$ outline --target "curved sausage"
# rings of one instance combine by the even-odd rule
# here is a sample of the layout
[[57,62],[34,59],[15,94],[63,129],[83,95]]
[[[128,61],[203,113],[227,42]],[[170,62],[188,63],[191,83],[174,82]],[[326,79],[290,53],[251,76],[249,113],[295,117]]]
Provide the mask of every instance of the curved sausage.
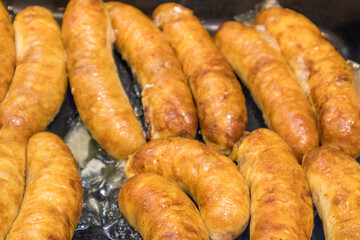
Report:
[[291,66],[298,74],[300,81],[316,112],[320,135],[322,145],[333,146],[331,147],[339,148],[355,157],[360,156],[360,105],[352,82],[353,80],[350,69],[343,58],[327,40],[323,36],[317,27],[302,15],[288,9],[281,9],[275,8],[262,11],[256,18],[256,24],[264,25],[269,33],[272,34],[279,43],[282,53]]
[[6,97],[0,105],[0,123],[3,128],[13,127],[18,129],[20,134],[27,138],[37,132],[45,129],[47,125],[51,122],[59,110],[64,98],[67,86],[67,81],[64,53],[59,26],[53,18],[51,12],[41,7],[36,6],[28,7],[17,15],[14,24],[17,57],[15,74]]
[[59,27],[48,10],[41,7],[28,7],[17,15],[14,22],[17,58],[17,65],[12,83],[5,99],[0,105],[0,122],[2,126],[0,132],[0,180],[1,184],[0,199],[0,238],[4,238],[9,230],[18,212],[23,196],[25,176],[26,149],[27,139],[38,131],[44,130],[56,114],[63,100],[67,84],[64,56]]
[[252,28],[236,22],[226,22],[220,27],[215,36],[215,41],[237,74],[243,82],[250,90],[253,97],[264,114],[266,124],[282,137],[289,145],[293,149],[298,161],[301,161],[303,154],[319,145],[319,136],[313,111],[300,86],[294,73],[283,57],[280,51],[274,48],[262,35],[262,33]]
[[227,157],[218,152],[210,146],[204,144],[195,140],[180,138],[168,138],[170,139],[154,140],[149,142],[143,146],[130,157],[125,168],[125,173],[128,178],[145,172],[149,172],[161,175],[168,179],[173,181],[192,197],[199,208],[201,216],[209,232],[211,239],[233,240],[243,232],[248,224],[249,216],[249,191],[246,183],[236,168],[236,165]]
[[275,133],[267,129],[257,129],[251,133],[241,142],[240,146],[234,148],[232,158],[237,161],[240,172],[244,177],[250,189],[251,203],[250,239],[278,239],[309,240],[313,229],[313,209],[312,202],[304,171],[296,160],[290,147]]
[[14,32],[9,14],[0,0],[0,64],[0,103],[6,95],[14,73],[16,57],[14,39]]
[[145,143],[145,138],[139,121],[137,120],[118,76],[114,60],[112,56],[112,46],[111,48],[113,34],[109,17],[105,8],[101,0],[71,0],[68,4],[64,15],[62,29],[63,39],[67,55],[67,65],[71,90],[74,97],[74,100],[82,120],[91,133],[93,138],[111,155],[120,160],[124,160],[139,147]]
[[129,63],[141,86],[142,90],[142,99],[145,121],[150,139],[154,139],[181,136],[182,137],[194,138],[198,127],[196,111],[190,90],[187,84],[186,78],[182,71],[181,66],[168,42],[165,37],[151,20],[139,10],[129,5],[118,2],[109,2],[105,4],[108,10],[114,30],[116,39],[116,45],[123,58]]
[[149,173],[144,173],[131,178],[125,183],[121,187],[118,199],[120,209],[122,213],[132,226],[139,232],[144,239],[175,239],[202,240],[209,239],[208,233],[197,209],[195,205],[184,192],[173,183],[158,175]]
[[328,147],[324,146],[313,150],[304,156],[303,166],[305,170],[306,178],[311,191],[313,201],[319,215],[322,220],[326,239],[329,240],[340,240],[360,239],[360,166],[356,161],[347,154],[341,151]]
[[6,239],[8,240],[23,239],[66,239],[71,240],[81,214],[82,206],[83,191],[79,174],[77,170],[75,161],[70,150],[64,142],[58,137],[51,133],[44,132],[33,135],[30,139],[27,148],[26,190],[19,214],[12,227]]
[[233,144],[239,140],[242,135],[247,123],[247,113],[245,103],[245,99],[240,85],[229,64],[216,46],[213,40],[197,18],[193,15],[192,11],[176,3],[167,3],[161,5],[154,10],[153,15],[154,22],[162,29],[174,50],[183,68],[185,74],[188,78],[190,87],[195,100],[201,129],[203,137],[206,143],[211,145],[220,151],[226,154],[230,154]]

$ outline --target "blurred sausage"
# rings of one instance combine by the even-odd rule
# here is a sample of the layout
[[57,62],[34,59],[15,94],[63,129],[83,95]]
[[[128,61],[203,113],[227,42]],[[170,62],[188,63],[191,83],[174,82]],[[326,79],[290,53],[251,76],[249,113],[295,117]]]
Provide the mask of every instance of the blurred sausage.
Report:
[[195,205],[184,192],[173,183],[158,175],[148,173],[144,173],[131,178],[125,183],[121,187],[118,199],[120,209],[122,213],[132,226],[139,232],[144,239],[178,239],[199,240],[209,239],[208,233],[197,209]]
[[111,155],[120,160],[126,160],[127,156],[132,153],[140,146],[145,143],[145,138],[139,121],[137,120],[118,76],[114,60],[112,56],[112,50],[113,34],[110,19],[104,6],[101,0],[71,0],[68,4],[64,15],[62,29],[63,39],[67,55],[67,65],[71,90],[74,97],[74,100],[82,120],[91,133],[93,138]]
[[5,99],[0,105],[0,180],[1,184],[0,197],[0,239],[5,237],[17,215],[23,196],[25,176],[25,166],[26,158],[25,154],[27,139],[36,132],[43,130],[50,123],[60,107],[63,100],[67,84],[64,56],[59,27],[48,10],[41,7],[29,7],[17,14],[14,23],[17,59],[17,65],[12,83]]
[[141,173],[148,172],[155,173],[173,181],[192,197],[199,208],[201,216],[210,235],[210,238],[214,240],[232,240],[239,236],[245,229],[248,224],[249,216],[249,191],[246,183],[236,168],[236,165],[227,157],[218,152],[210,146],[204,144],[195,140],[180,138],[168,138],[170,139],[154,140],[149,142],[143,146],[130,157],[125,168],[125,173],[128,178]]
[[71,240],[81,214],[82,206],[83,191],[79,174],[77,170],[75,161],[70,150],[64,142],[58,137],[51,133],[42,132],[34,135],[30,138],[27,148],[26,188],[20,212],[9,233],[6,240],[28,239],[54,239]]
[[345,240],[360,239],[360,166],[355,160],[345,153],[339,150],[324,146],[313,150],[304,156],[304,160],[303,165],[305,170],[306,176],[311,192],[313,201],[319,215],[322,220],[326,239],[329,240]]
[[0,0],[0,64],[0,102],[3,100],[7,92],[12,79],[15,67],[16,56],[15,51],[14,36],[14,32],[9,15],[7,11]]
[[226,154],[230,154],[233,144],[239,140],[242,135],[247,123],[247,113],[245,103],[245,99],[240,85],[230,66],[222,54],[216,46],[212,38],[204,28],[199,20],[193,15],[192,11],[176,3],[167,3],[161,5],[154,10],[153,14],[153,18],[156,24],[161,28],[174,49],[188,79],[196,104],[200,125],[205,142],[213,146],[220,151]]
[[309,240],[313,229],[313,209],[312,202],[304,171],[297,162],[290,147],[275,133],[267,129],[257,129],[251,133],[241,142],[240,146],[234,148],[232,158],[237,161],[240,172],[244,177],[250,189],[251,205],[250,239],[276,239]]
[[109,12],[116,39],[116,45],[123,58],[129,63],[141,86],[142,90],[142,101],[144,109],[145,121],[150,139],[154,139],[181,136],[191,138],[195,137],[198,126],[196,112],[191,93],[179,62],[165,37],[151,20],[139,10],[129,5],[118,2],[109,2],[105,4]]
[[323,36],[317,27],[310,21],[302,15],[288,9],[283,9],[275,8],[261,11],[256,18],[256,24],[264,25],[269,33],[273,35],[279,43],[283,55],[297,74],[306,94],[310,99],[313,106],[316,112],[320,135],[322,145],[330,146],[341,149],[354,157],[360,156],[360,105],[353,84],[353,80],[350,69],[343,58],[327,40]]
[[276,49],[263,37],[262,33],[252,28],[236,22],[226,22],[220,27],[215,36],[215,40],[218,46],[243,82],[250,90],[252,95],[262,112],[266,123],[271,128],[283,138],[289,145],[293,149],[298,161],[301,161],[303,154],[319,145],[319,136],[314,115],[309,102],[306,98],[296,77],[292,70],[283,57],[280,51]]

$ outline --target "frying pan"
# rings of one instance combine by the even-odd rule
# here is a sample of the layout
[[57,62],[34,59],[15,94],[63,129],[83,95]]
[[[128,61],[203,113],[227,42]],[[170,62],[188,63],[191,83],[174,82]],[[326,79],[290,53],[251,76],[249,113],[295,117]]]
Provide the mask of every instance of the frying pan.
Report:
[[[324,35],[336,48],[345,58],[360,62],[360,1],[356,0],[345,0],[341,1],[331,0],[280,0],[281,6],[292,9],[304,15],[314,22],[322,31]],[[183,0],[179,1],[175,1],[193,10],[195,15],[200,19],[207,30],[213,34],[221,23],[228,20],[233,20],[235,16],[251,10],[262,1],[259,0]],[[112,225],[105,225],[112,229],[104,229],[104,222],[102,228],[98,226],[78,227],[73,238],[75,240],[86,239],[137,239],[139,235],[129,232],[129,228],[115,227]],[[78,117],[78,113],[69,89],[68,90],[64,102],[59,113],[54,120],[48,127],[48,131],[55,133],[63,138],[68,132],[74,120]],[[57,21],[61,24],[62,16],[68,1],[64,0],[5,0],[4,3],[8,8],[13,17],[21,10],[30,5],[41,5],[51,10]],[[139,87],[132,75],[130,70],[125,61],[121,60],[121,55],[114,51],[114,56],[122,83],[133,107],[134,108],[142,109],[141,101],[139,97]],[[262,114],[252,99],[248,90],[242,85],[246,99],[246,103],[248,111],[248,123],[247,130],[250,131],[262,127],[266,127],[262,117]],[[167,1],[161,0],[125,0],[122,2],[130,4],[140,9],[150,16],[156,6]],[[325,239],[321,221],[315,210],[315,219],[312,240],[321,240]],[[237,240],[249,239],[249,233],[248,228]],[[118,220],[122,225],[127,224],[124,218]],[[139,118],[145,128],[143,116],[140,113]],[[116,203],[116,199],[111,199],[112,203]],[[114,211],[119,211],[116,205]],[[87,193],[87,189],[85,187],[85,197]],[[110,232],[117,231],[116,235]],[[117,196],[116,190],[113,196]],[[201,140],[200,134],[197,138]]]

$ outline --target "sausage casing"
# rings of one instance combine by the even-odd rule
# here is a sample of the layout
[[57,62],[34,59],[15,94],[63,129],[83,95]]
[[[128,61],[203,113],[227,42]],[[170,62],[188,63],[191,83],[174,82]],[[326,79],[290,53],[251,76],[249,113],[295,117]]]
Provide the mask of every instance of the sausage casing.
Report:
[[251,133],[241,142],[240,146],[234,148],[232,158],[238,162],[238,166],[241,173],[244,177],[250,189],[251,202],[250,239],[294,239],[309,240],[313,229],[313,211],[312,202],[304,171],[298,163],[290,147],[275,133],[267,129],[257,129]]
[[154,139],[181,136],[182,137],[194,138],[198,127],[196,111],[190,90],[187,84],[187,80],[175,55],[166,38],[152,21],[152,20],[136,8],[129,5],[118,2],[109,2],[105,4],[109,12],[116,39],[116,45],[122,56],[130,65],[140,84],[142,89],[142,99],[145,121],[150,139]]
[[329,240],[347,240],[360,238],[360,166],[356,161],[347,154],[339,150],[324,146],[313,150],[304,156],[303,166],[305,170],[306,178],[311,191],[313,201],[319,215],[322,220],[326,239]]
[[14,32],[9,15],[7,11],[0,0],[0,63],[1,61],[0,70],[0,103],[4,98],[12,79],[15,67],[16,56],[15,51],[14,36]]
[[288,9],[273,8],[260,12],[256,18],[256,24],[264,25],[269,33],[275,37],[279,43],[282,52],[284,56],[299,77],[299,79],[315,110],[320,133],[321,144],[341,149],[354,157],[360,156],[360,105],[353,84],[353,80],[350,69],[343,58],[327,40],[323,36],[318,28],[304,16]]
[[133,227],[140,232],[144,239],[175,239],[202,240],[209,239],[208,233],[197,209],[195,205],[184,192],[173,183],[158,175],[150,173],[144,173],[131,178],[125,183],[121,187],[118,199],[120,209],[122,213]]
[[63,39],[67,55],[67,67],[69,74],[70,85],[74,100],[82,120],[96,141],[111,155],[118,159],[123,160],[140,146],[145,143],[145,138],[139,121],[137,120],[118,76],[114,60],[112,56],[112,47],[111,47],[113,36],[110,19],[104,6],[101,0],[71,0],[68,4],[64,15],[62,29]]
[[0,122],[3,128],[12,127],[17,128],[20,134],[27,138],[37,132],[45,129],[47,125],[51,122],[62,104],[67,86],[67,80],[64,53],[59,26],[53,18],[51,12],[44,8],[36,6],[28,7],[17,15],[13,23],[15,33],[17,65],[13,79],[6,97],[0,105]]
[[192,11],[178,4],[172,3],[167,3],[161,5],[154,10],[153,14],[153,18],[155,22],[163,31],[174,50],[188,78],[190,87],[195,100],[201,129],[203,137],[206,143],[211,145],[220,151],[226,154],[230,154],[233,144],[239,140],[242,135],[247,123],[247,113],[245,103],[245,99],[240,85],[229,64],[216,46],[212,38],[204,28],[199,20],[193,15]]
[[265,122],[288,143],[293,150],[298,160],[301,161],[303,154],[319,145],[319,136],[313,111],[300,86],[294,73],[283,57],[280,51],[271,46],[269,42],[264,38],[260,32],[251,27],[248,27],[240,23],[232,22],[226,22],[220,27],[215,36],[215,41],[240,78],[250,90],[253,97],[262,111],[264,115]]
[[125,168],[125,172],[128,178],[141,173],[148,172],[155,173],[173,181],[192,197],[199,208],[201,216],[208,230],[211,239],[233,240],[243,232],[248,224],[249,216],[249,191],[245,181],[237,169],[235,164],[227,157],[218,152],[213,148],[195,140],[182,138],[168,138],[170,139],[154,140],[149,142],[143,146],[130,157]]
[[83,191],[79,174],[77,170],[75,161],[70,150],[62,139],[51,133],[43,132],[35,134],[31,137],[28,143],[27,151],[26,189],[19,214],[12,227],[6,239],[8,240],[23,239],[66,239],[71,240],[81,214]]

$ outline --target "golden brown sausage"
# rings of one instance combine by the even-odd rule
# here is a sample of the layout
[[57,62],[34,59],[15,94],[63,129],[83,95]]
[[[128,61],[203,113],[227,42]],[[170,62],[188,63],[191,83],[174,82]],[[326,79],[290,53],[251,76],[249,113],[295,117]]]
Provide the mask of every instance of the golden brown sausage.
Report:
[[181,136],[182,137],[194,138],[198,127],[196,112],[191,93],[179,62],[165,37],[151,20],[139,10],[129,5],[118,2],[109,2],[105,4],[109,12],[116,39],[116,45],[122,56],[130,65],[140,84],[142,89],[142,101],[144,109],[144,115],[150,139],[154,139]]
[[118,77],[114,60],[112,56],[112,46],[113,34],[109,17],[105,8],[101,0],[71,0],[68,4],[64,15],[62,29],[64,43],[67,55],[67,65],[71,90],[79,113],[82,120],[91,133],[93,138],[111,155],[120,160],[124,160],[140,146],[145,143],[145,138],[140,124],[135,115],[124,90]]
[[45,129],[47,125],[51,122],[62,104],[67,86],[66,70],[65,65],[64,53],[59,26],[53,18],[51,12],[44,8],[35,6],[29,7],[19,13],[15,18],[14,25],[16,45],[17,61],[14,77],[6,97],[0,105],[0,124],[4,127],[11,127],[18,128],[20,134],[27,138],[37,132]]
[[305,170],[306,177],[311,191],[313,201],[319,215],[322,220],[326,239],[329,240],[347,240],[360,239],[360,165],[353,158],[341,151],[328,147],[324,146],[313,150],[304,156],[303,166]]
[[144,173],[131,178],[125,183],[121,187],[118,199],[120,209],[122,213],[132,226],[138,231],[145,240],[150,239],[154,240],[161,239],[173,239],[202,240],[209,239],[208,233],[197,209],[195,205],[184,192],[173,183],[158,175],[150,173]]
[[296,160],[290,147],[275,133],[267,129],[257,129],[251,133],[241,142],[240,146],[234,148],[232,155],[233,160],[237,161],[240,172],[244,177],[250,189],[251,203],[250,240],[266,239],[274,239],[309,240],[313,229],[313,211],[312,202],[304,171]]
[[15,52],[14,36],[14,32],[9,15],[7,11],[0,0],[0,64],[0,102],[3,100],[6,94],[14,73],[16,57]]
[[201,216],[209,232],[211,239],[232,240],[241,234],[245,229],[248,223],[249,217],[249,191],[246,183],[236,168],[236,165],[227,157],[218,152],[210,146],[204,144],[195,140],[180,138],[168,138],[170,139],[154,140],[149,142],[143,146],[130,157],[125,168],[125,172],[128,178],[141,173],[148,172],[155,173],[163,176],[168,179],[173,181],[192,197],[199,208]]
[[187,76],[196,104],[200,125],[205,142],[213,146],[220,151],[226,154],[230,154],[233,144],[240,139],[247,124],[247,113],[244,98],[241,87],[229,64],[216,46],[213,40],[201,24],[199,20],[193,15],[192,11],[178,4],[172,3],[167,3],[161,5],[154,10],[153,14],[153,18],[156,24],[162,29],[174,50],[183,68],[184,72]]
[[27,239],[57,239],[68,240],[72,239],[73,234],[79,220],[81,214],[83,191],[79,174],[77,170],[75,161],[70,150],[64,142],[58,137],[51,133],[43,132],[34,135],[30,138],[27,149],[26,189],[19,214],[12,227],[6,239],[8,240]]
[[360,106],[352,81],[353,81],[350,69],[343,58],[327,40],[323,36],[317,27],[302,15],[288,9],[283,9],[275,8],[262,11],[256,18],[256,24],[264,25],[269,33],[273,35],[278,41],[282,52],[284,56],[300,78],[301,83],[306,93],[310,99],[316,112],[322,146],[325,145],[339,148],[355,157],[360,155]]
[[276,49],[265,39],[261,33],[253,28],[234,22],[226,22],[220,27],[215,36],[215,40],[218,46],[243,82],[250,90],[253,97],[262,111],[264,115],[265,122],[288,143],[293,150],[298,160],[301,161],[303,154],[319,145],[319,138],[315,118],[309,102],[306,98],[297,80],[296,76],[282,55],[280,51]]
[[26,145],[28,140],[21,136],[17,130],[9,128],[2,128],[0,131],[0,186],[1,184],[0,193],[0,239],[5,239],[6,236],[10,228],[18,213],[22,201],[25,182]]
[[17,15],[14,22],[17,58],[17,65],[12,83],[5,99],[0,105],[0,122],[2,126],[0,132],[0,180],[1,184],[0,201],[0,240],[5,237],[17,215],[23,196],[25,176],[25,163],[26,159],[25,152],[28,137],[39,131],[44,130],[57,112],[63,100],[67,84],[64,56],[59,27],[48,10],[41,7],[28,7]]

